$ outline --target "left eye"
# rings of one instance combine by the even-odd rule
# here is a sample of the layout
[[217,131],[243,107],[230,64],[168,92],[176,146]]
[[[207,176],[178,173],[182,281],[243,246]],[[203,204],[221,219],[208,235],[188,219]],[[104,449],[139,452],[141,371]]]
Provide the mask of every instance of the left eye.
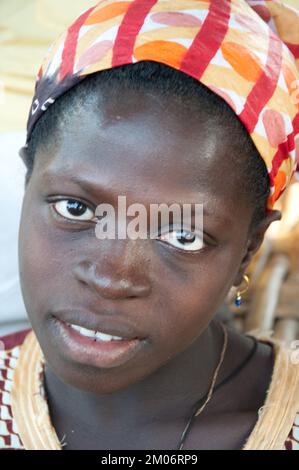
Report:
[[62,200],[54,202],[54,208],[58,214],[67,219],[78,220],[88,221],[94,219],[94,212],[85,204],[80,201],[72,199],[68,199],[66,200]]
[[197,251],[204,247],[203,237],[193,232],[188,231],[184,230],[175,230],[166,233],[159,236],[159,239],[170,244],[175,247],[187,251]]

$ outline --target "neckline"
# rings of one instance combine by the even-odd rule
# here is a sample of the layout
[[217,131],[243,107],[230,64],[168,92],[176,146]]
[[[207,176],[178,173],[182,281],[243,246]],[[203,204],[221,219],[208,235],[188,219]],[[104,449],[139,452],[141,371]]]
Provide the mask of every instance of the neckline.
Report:
[[[25,449],[30,450],[62,450],[63,445],[59,440],[50,418],[49,410],[42,381],[43,377],[44,357],[36,337],[32,329],[28,334],[20,348],[20,352],[14,372],[11,394],[12,415],[16,423],[19,435]],[[259,341],[273,345],[274,363],[271,379],[263,406],[258,411],[258,417],[255,425],[241,450],[257,450],[284,449],[284,445],[294,422],[296,414],[299,410],[299,365],[293,364],[290,359],[290,350],[284,346],[282,342],[266,335],[246,334],[254,337]]]

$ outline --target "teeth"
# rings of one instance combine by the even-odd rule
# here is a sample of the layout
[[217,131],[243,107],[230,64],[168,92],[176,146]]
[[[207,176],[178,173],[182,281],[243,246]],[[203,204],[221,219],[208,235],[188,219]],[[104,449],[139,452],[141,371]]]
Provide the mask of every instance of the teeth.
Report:
[[80,332],[81,328],[82,327],[75,325],[69,324],[67,325],[73,328],[73,329]]
[[123,340],[123,338],[116,336],[111,335],[100,332],[94,331],[96,330],[91,330],[75,325],[69,324],[70,327],[77,331],[83,336],[92,338],[97,341],[104,341],[119,340]]
[[81,335],[88,337],[93,337],[95,336],[95,332],[91,330],[81,327],[79,332],[80,332]]
[[114,336],[99,332],[98,333],[97,331],[95,336],[97,341],[105,341],[118,340],[122,340],[123,338],[116,336]]

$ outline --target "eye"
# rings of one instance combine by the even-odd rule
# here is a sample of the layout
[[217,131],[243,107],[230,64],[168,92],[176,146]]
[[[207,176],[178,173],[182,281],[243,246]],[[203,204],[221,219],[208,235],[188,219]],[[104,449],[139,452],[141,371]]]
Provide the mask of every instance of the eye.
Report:
[[87,205],[82,202],[78,200],[72,199],[68,199],[57,201],[53,204],[54,208],[59,215],[67,219],[76,220],[87,221],[91,221],[94,217],[94,212]]
[[205,246],[202,235],[193,232],[179,229],[181,230],[173,230],[159,236],[159,239],[175,247],[185,251],[197,251],[201,249]]

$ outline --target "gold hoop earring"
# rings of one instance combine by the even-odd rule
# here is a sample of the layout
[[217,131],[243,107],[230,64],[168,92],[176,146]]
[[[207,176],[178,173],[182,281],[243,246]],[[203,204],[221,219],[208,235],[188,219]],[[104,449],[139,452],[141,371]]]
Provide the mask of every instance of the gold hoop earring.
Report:
[[238,289],[234,304],[238,307],[241,305],[242,301],[242,299],[241,294],[242,294],[248,290],[249,284],[249,277],[247,275],[243,275],[243,281],[247,282],[246,283],[246,285],[244,289]]

